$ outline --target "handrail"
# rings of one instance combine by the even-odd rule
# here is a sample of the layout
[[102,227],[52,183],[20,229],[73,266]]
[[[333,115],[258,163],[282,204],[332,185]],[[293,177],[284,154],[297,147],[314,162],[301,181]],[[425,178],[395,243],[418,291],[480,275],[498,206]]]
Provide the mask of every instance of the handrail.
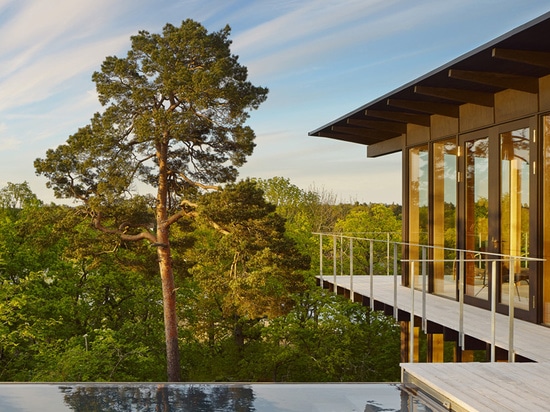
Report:
[[[416,263],[420,264],[420,274],[422,281],[421,289],[422,295],[422,328],[425,333],[427,329],[426,307],[427,281],[427,262],[458,262],[459,314],[459,346],[463,349],[465,345],[464,322],[464,296],[465,262],[479,262],[483,255],[487,263],[491,263],[491,273],[496,273],[496,262],[509,262],[508,301],[509,312],[508,317],[508,362],[515,362],[514,341],[514,317],[515,311],[513,274],[511,268],[515,267],[517,261],[522,262],[538,262],[545,261],[545,259],[525,256],[518,256],[471,250],[390,240],[390,234],[396,232],[371,232],[385,235],[386,239],[369,238],[346,235],[342,232],[336,233],[325,233],[317,232],[320,238],[320,275],[321,285],[323,281],[323,236],[330,236],[333,240],[333,270],[334,280],[333,291],[337,294],[337,284],[336,280],[337,272],[337,239],[340,238],[340,253],[341,275],[343,275],[343,243],[345,238],[349,241],[350,259],[349,275],[350,279],[350,295],[352,302],[354,298],[353,279],[354,275],[353,258],[355,240],[367,241],[369,245],[369,294],[370,308],[374,311],[374,243],[386,243],[386,275],[389,275],[390,250],[393,243],[393,297],[394,301],[393,310],[393,315],[397,320],[398,314],[397,289],[398,263],[398,247],[412,247],[420,249],[419,258],[413,258],[399,259],[410,264],[411,313],[410,318],[410,339],[414,339],[414,317],[415,271]],[[496,324],[496,303],[497,277],[491,275],[491,362],[495,362],[496,358],[495,346]],[[453,252],[459,256],[453,259],[429,259],[427,251],[431,249]],[[410,346],[409,361],[413,362],[413,343],[411,340]],[[468,254],[479,257],[474,259],[466,258]]]

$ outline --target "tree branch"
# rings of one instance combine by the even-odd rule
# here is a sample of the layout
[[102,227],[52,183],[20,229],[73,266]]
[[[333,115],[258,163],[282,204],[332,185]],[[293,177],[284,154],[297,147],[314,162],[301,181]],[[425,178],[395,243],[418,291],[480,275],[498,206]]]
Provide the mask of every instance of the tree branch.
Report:
[[193,181],[182,173],[177,174],[184,180],[191,185],[194,186],[207,190],[216,190],[216,191],[220,190],[220,187],[216,185],[208,185]]
[[120,229],[111,229],[106,227],[102,225],[101,220],[101,215],[99,214],[92,217],[92,222],[95,228],[99,230],[104,233],[118,235],[121,240],[128,241],[132,241],[147,240],[152,243],[156,243],[156,236],[146,230],[137,234],[128,234],[124,231]]

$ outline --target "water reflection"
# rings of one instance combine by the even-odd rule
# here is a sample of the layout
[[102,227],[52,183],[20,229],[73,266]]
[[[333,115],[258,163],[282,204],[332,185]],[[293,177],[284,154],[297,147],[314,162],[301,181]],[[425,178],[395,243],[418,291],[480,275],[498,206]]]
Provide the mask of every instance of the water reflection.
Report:
[[86,385],[60,387],[65,402],[74,412],[120,412],[133,411],[156,412],[193,411],[202,412],[210,411],[229,412],[254,412],[254,394],[252,388],[245,386],[221,385],[159,385],[113,386]]
[[44,412],[57,411],[92,412],[127,412],[131,411],[160,412],[184,411],[201,412],[223,411],[232,412],[292,412],[297,411],[326,412],[330,411],[389,412],[430,411],[431,410],[393,384],[99,384],[0,384],[0,410],[7,412],[23,412],[39,410]]

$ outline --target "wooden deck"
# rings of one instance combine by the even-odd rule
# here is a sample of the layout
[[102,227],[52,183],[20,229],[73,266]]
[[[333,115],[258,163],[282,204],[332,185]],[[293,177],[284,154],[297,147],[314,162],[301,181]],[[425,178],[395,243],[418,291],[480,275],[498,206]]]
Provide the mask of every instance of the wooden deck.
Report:
[[550,411],[550,392],[548,388],[550,373],[550,364],[539,363],[418,363],[416,364],[402,364],[404,386],[413,385],[445,406],[448,410],[459,411],[493,411],[497,412],[514,411]]
[[[515,319],[513,324],[514,328],[514,353],[538,363],[402,363],[402,384],[418,390],[422,396],[428,395],[444,406],[444,410],[464,411],[550,411],[550,328]],[[459,303],[453,300],[426,294],[426,319],[453,330],[459,331]],[[465,334],[490,344],[492,338],[491,327],[491,312],[465,304],[463,326]],[[373,276],[373,297],[374,304],[394,305],[394,280],[392,276]],[[496,313],[495,346],[508,350],[509,342],[509,321],[508,316]],[[411,289],[401,286],[398,278],[397,297],[397,308],[410,314],[412,303]],[[353,276],[353,294],[370,298],[370,280],[368,276]],[[421,291],[415,291],[414,300],[414,314],[421,318],[423,312]],[[350,276],[336,276],[336,283],[340,289],[350,290]],[[325,286],[332,286],[335,277],[324,277]]]
[[[537,362],[550,362],[550,328],[520,320],[514,319],[514,352],[518,355]],[[426,293],[426,318],[430,321],[459,332],[459,303],[453,300],[432,295]],[[488,343],[491,343],[491,311],[464,304],[464,334]],[[394,300],[393,287],[394,281],[392,276],[373,276],[373,300],[393,307]],[[495,318],[496,322],[495,331],[495,345],[500,348],[508,350],[509,346],[509,321],[508,316],[497,313]],[[410,314],[412,300],[410,288],[401,286],[399,278],[397,290],[397,308]],[[354,293],[370,298],[370,281],[368,276],[353,276],[353,287]],[[422,317],[422,291],[415,291],[414,310],[416,316]],[[336,276],[336,283],[340,287],[350,291],[350,276]],[[324,277],[325,283],[333,283],[335,277]]]

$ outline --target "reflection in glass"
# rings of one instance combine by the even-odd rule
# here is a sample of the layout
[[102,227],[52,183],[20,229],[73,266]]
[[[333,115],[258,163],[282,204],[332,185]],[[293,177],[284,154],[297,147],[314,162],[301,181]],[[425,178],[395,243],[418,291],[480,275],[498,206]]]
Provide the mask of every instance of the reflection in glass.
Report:
[[465,294],[488,300],[488,269],[483,252],[487,251],[488,233],[488,198],[489,190],[488,147],[489,139],[486,137],[466,142],[465,147],[465,212],[466,250],[475,251],[466,255],[465,279]]
[[[513,256],[524,257],[529,255],[529,127],[500,134],[501,150],[501,196],[500,200],[501,208],[500,212],[501,220],[500,253]],[[500,301],[507,305],[509,298],[509,279],[513,280],[514,298],[515,306],[524,309],[529,309],[529,265],[527,261],[514,260],[510,262],[502,262],[500,279],[501,283]]]
[[[409,222],[408,241],[412,244],[409,248],[409,259],[412,261],[418,260],[421,256],[421,251],[417,244],[428,245],[428,227],[429,217],[428,213],[429,201],[428,191],[429,179],[429,164],[428,145],[423,145],[409,149],[409,192],[408,196],[409,202]],[[421,272],[419,262],[414,262],[415,268],[415,287],[420,288],[422,284],[420,277]]]
[[456,185],[457,163],[457,148],[454,138],[434,143],[433,148],[433,224],[434,261],[433,265],[434,293],[455,298],[456,294],[456,284],[453,260],[456,252],[444,248],[456,249]]

